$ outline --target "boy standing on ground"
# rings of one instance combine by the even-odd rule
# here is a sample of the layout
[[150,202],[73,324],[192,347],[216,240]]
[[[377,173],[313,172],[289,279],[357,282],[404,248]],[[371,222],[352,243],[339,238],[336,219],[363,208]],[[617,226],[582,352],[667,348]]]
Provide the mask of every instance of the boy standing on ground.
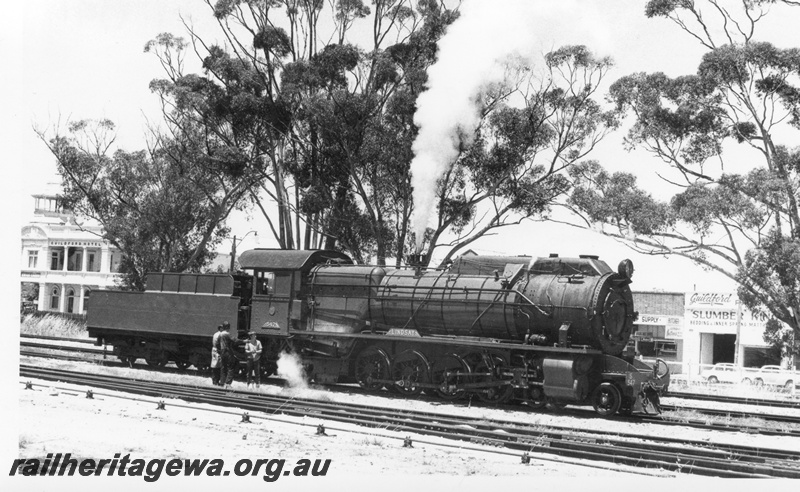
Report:
[[253,376],[255,376],[255,383],[256,387],[260,387],[260,377],[261,373],[260,368],[260,359],[262,351],[262,344],[257,338],[255,332],[250,332],[250,338],[246,344],[245,348],[247,356],[247,386],[251,385]]

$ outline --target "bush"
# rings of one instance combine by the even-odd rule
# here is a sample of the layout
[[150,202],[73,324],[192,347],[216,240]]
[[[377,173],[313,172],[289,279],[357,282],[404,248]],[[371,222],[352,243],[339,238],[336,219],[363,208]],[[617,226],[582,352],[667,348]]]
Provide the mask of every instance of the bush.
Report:
[[26,314],[22,316],[21,321],[20,333],[23,334],[64,337],[77,338],[89,338],[84,319],[80,317],[74,318],[62,316],[57,313],[41,314]]

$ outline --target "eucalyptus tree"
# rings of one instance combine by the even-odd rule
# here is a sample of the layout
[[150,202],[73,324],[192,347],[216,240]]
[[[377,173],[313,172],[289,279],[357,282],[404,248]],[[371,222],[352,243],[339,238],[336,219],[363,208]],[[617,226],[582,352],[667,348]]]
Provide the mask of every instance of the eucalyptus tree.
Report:
[[184,169],[172,160],[175,150],[163,146],[132,152],[113,150],[115,131],[113,123],[107,120],[95,121],[83,120],[69,124],[65,133],[51,135],[41,130],[36,131],[56,158],[58,171],[62,178],[61,204],[76,215],[78,221],[91,218],[103,226],[102,238],[117,247],[122,253],[120,268],[122,288],[143,290],[145,273],[149,271],[199,271],[213,259],[212,251],[228,233],[227,228],[219,226],[220,205],[209,198],[213,183],[198,189],[191,170]]
[[[405,153],[415,128],[403,122],[424,74],[424,68],[433,60],[436,39],[455,15],[438,1],[379,0],[369,6],[360,0],[267,0],[257,1],[235,0],[206,1],[226,41],[220,44],[206,43],[207,35],[186,24],[189,41],[164,33],[145,46],[161,60],[167,77],[152,82],[151,87],[161,98],[168,125],[167,137],[199,150],[207,149],[209,163],[219,155],[236,155],[239,166],[227,175],[233,190],[248,190],[239,207],[255,206],[267,220],[280,248],[323,247],[344,249],[359,259],[375,258],[381,264],[388,255],[403,256],[401,237],[411,205],[407,181],[408,161],[396,157]],[[189,49],[202,61],[202,74],[186,73],[184,62]]]
[[[627,135],[627,146],[647,150],[661,163],[659,173],[675,193],[668,202],[656,200],[648,191],[639,187],[632,173],[609,173],[594,162],[574,168],[576,186],[569,205],[585,219],[584,227],[602,226],[602,233],[625,241],[643,253],[679,255],[737,281],[739,297],[752,311],[768,314],[800,333],[800,149],[796,145],[800,123],[800,48],[781,48],[757,38],[758,28],[773,8],[785,15],[797,14],[797,2],[747,1],[732,8],[719,1],[684,1],[652,0],[646,4],[646,16],[668,18],[707,49],[695,74],[673,77],[660,73],[637,73],[622,78],[612,85],[610,95],[620,110],[628,111],[636,118]],[[779,323],[771,322],[765,338],[775,340],[785,337]]]
[[585,46],[563,46],[545,55],[543,68],[537,71],[524,64],[509,65],[507,81],[489,88],[482,96],[482,119],[473,136],[463,136],[460,157],[439,182],[438,195],[438,216],[436,226],[428,231],[430,247],[426,253],[429,260],[435,248],[445,248],[444,262],[448,261],[455,253],[488,233],[530,218],[544,218],[552,206],[570,190],[567,171],[591,152],[600,141],[619,124],[616,110],[606,110],[595,100],[597,90],[613,64],[611,58],[598,58]]

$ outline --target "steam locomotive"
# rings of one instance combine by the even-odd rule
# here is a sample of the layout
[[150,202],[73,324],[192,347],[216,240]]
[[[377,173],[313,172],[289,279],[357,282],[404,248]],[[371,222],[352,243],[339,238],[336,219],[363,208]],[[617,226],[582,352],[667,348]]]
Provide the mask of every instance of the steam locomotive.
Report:
[[89,301],[87,320],[88,332],[100,344],[110,344],[120,359],[131,363],[139,358],[156,367],[170,361],[183,368],[193,365],[202,370],[209,367],[211,339],[218,325],[227,320],[237,327],[240,337],[253,330],[264,346],[262,368],[273,374],[282,351],[300,354],[308,379],[320,384],[357,383],[369,390],[387,389],[410,397],[424,392],[448,399],[475,397],[487,402],[519,401],[533,408],[589,403],[600,416],[637,412],[657,413],[659,398],[669,385],[669,370],[662,360],[651,366],[624,354],[636,317],[630,285],[634,266],[628,259],[621,262],[616,272],[595,256],[537,258],[481,256],[461,257],[445,268],[429,269],[416,265],[400,268],[356,265],[341,252],[257,249],[244,252],[238,260],[243,271],[232,274],[149,273],[145,292],[94,291]]

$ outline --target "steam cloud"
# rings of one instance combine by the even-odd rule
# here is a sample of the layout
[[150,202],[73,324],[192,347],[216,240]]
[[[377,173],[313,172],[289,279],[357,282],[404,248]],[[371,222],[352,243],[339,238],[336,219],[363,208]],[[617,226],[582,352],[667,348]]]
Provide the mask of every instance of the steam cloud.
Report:
[[303,366],[300,357],[295,354],[285,352],[281,352],[277,361],[277,375],[285,380],[290,388],[302,390],[308,389],[308,384]]
[[[565,44],[576,44],[582,42],[568,34],[578,32],[592,20],[590,2],[581,2],[580,9],[575,1],[513,0],[467,0],[462,4],[460,17],[449,27],[445,35],[439,42],[437,60],[428,70],[428,89],[419,95],[414,120],[420,131],[412,147],[415,156],[411,164],[414,206],[412,229],[416,236],[417,252],[422,250],[423,238],[430,216],[436,209],[436,183],[458,157],[460,137],[471,138],[480,118],[477,102],[481,91],[488,86],[502,81],[504,77],[504,62],[515,55],[529,61],[558,46]],[[564,31],[570,31],[566,36],[574,39],[565,39]]]

